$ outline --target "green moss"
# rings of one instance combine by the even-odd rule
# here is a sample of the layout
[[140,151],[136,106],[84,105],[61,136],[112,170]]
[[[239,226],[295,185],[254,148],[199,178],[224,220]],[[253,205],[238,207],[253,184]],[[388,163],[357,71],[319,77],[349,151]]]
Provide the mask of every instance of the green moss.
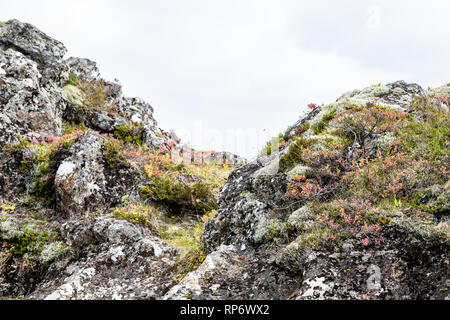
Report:
[[[195,248],[187,253],[184,258],[179,264],[181,267],[177,274],[172,278],[176,281],[179,282],[190,272],[191,272],[195,270],[202,264],[206,257],[206,253],[203,249],[199,248]],[[191,298],[189,297],[185,297],[189,299]]]
[[250,191],[246,190],[244,190],[241,192],[241,196],[245,196],[245,194],[246,194]]
[[126,164],[126,160],[122,153],[122,147],[118,140],[112,139],[103,144],[103,152],[107,166],[112,169]]
[[116,126],[114,131],[114,135],[117,139],[126,143],[129,143],[140,146],[142,143],[144,129],[142,125],[133,123],[131,126],[125,125],[120,126]]
[[115,215],[118,219],[125,220],[126,220],[132,223],[136,223],[145,226],[147,226],[149,222],[148,217],[144,213],[138,212],[125,212],[118,210],[120,211],[115,211]]
[[44,246],[54,238],[54,234],[46,230],[40,231],[30,227],[26,224],[22,226],[19,234],[13,239],[9,243],[10,247],[9,250],[14,254],[18,255],[22,255],[28,252],[33,253],[39,253],[43,250]]

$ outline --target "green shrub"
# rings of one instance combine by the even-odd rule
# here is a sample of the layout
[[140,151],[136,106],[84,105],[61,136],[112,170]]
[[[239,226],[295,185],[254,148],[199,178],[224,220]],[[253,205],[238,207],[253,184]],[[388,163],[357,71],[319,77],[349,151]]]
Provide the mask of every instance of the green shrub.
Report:
[[176,210],[184,209],[193,210],[198,214],[204,214],[209,211],[217,209],[217,205],[215,196],[212,191],[213,187],[212,185],[203,181],[199,181],[190,183],[182,183],[178,182],[171,177],[165,176],[159,176],[154,175],[149,178],[152,183],[140,188],[140,195],[144,200],[149,198],[154,201],[164,203]]
[[138,212],[126,212],[118,210],[114,212],[117,218],[122,220],[126,220],[132,223],[137,223],[144,226],[147,226],[149,222],[148,217],[144,213]]

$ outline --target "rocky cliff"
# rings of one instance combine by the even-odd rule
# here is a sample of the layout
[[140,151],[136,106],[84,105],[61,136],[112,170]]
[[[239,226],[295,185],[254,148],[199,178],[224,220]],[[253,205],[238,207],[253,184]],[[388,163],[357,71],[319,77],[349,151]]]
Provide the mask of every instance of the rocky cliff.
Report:
[[449,113],[450,85],[428,90],[402,81],[351,91],[328,105],[309,104],[310,111],[267,145],[256,160],[250,163],[232,154],[196,151],[182,144],[176,136],[159,128],[150,105],[141,99],[123,97],[120,85],[102,79],[94,61],[78,58],[64,59],[66,47],[29,24],[11,20],[0,26],[0,298],[49,299],[449,299],[449,265]]

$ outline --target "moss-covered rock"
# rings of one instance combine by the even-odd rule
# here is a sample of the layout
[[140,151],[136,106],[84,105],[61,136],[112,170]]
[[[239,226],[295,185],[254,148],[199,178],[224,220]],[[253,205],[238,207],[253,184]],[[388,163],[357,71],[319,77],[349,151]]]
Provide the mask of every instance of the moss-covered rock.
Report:
[[279,236],[287,231],[287,226],[285,222],[276,218],[264,218],[257,224],[253,238],[255,243],[260,244],[271,240]]
[[300,164],[299,164],[294,167],[294,168],[287,172],[287,178],[290,180],[294,180],[297,176],[301,176],[308,177],[313,171],[313,169],[311,167]]

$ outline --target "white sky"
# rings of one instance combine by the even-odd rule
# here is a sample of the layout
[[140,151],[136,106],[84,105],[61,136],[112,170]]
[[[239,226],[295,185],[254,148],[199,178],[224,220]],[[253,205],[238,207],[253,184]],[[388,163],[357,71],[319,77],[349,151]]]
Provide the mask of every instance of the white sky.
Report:
[[329,1],[317,0],[305,1],[271,0],[196,0],[122,1],[0,0],[0,21],[14,18],[31,23],[67,46],[69,56],[85,57],[97,62],[103,77],[108,80],[119,79],[127,96],[141,96],[154,107],[156,120],[163,129],[173,129],[186,142],[199,149],[234,152],[249,158],[254,156],[270,136],[282,132],[299,118],[309,103],[330,103],[345,92],[375,84],[402,80],[419,83],[425,88],[438,86],[450,81],[449,53],[450,49],[450,1]]

